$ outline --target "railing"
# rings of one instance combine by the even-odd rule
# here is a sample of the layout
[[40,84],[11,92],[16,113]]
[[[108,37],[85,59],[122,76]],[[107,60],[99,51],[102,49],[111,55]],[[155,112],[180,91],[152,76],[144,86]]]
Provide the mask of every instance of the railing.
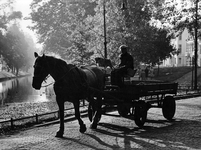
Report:
[[[26,121],[24,120],[30,120],[27,123],[34,122],[35,124],[39,124],[41,122],[46,120],[50,120],[51,119],[50,117],[46,117],[46,119],[41,119],[41,120],[38,118],[43,117],[49,115],[53,115],[55,116],[51,118],[55,120],[58,119],[59,119],[59,110],[55,110],[57,111],[52,111],[47,113],[39,114],[35,114],[34,116],[30,116],[19,118],[14,119],[12,118],[9,119],[4,121],[0,121],[0,129],[5,126],[8,127],[6,126],[10,126],[11,129],[15,129],[13,128],[17,125],[13,122],[15,122],[19,121],[17,122],[23,121],[23,123],[21,123],[21,125],[24,124],[22,125],[26,124]],[[69,115],[69,116],[73,114],[71,113],[70,115],[69,113],[67,114],[66,112],[74,109],[73,107],[69,108],[68,108],[64,110],[64,112],[65,118],[68,114]],[[81,107],[89,106],[87,105],[89,104],[85,104],[85,103],[84,99]],[[30,121],[31,120],[33,121]]]
[[[55,120],[59,118],[59,111],[57,110],[58,111],[54,111],[46,113],[40,114],[36,114],[33,116],[29,116],[15,119],[11,118],[9,120],[1,121],[0,122],[0,126],[1,124],[0,128],[0,130],[2,126],[10,126],[12,130],[16,126],[15,122],[19,122],[23,120],[25,120],[31,119],[33,124],[33,121],[36,125],[37,124],[45,120],[49,120],[51,119],[47,117],[46,119],[40,119],[38,118],[46,116],[48,115],[52,115],[52,114],[55,116],[51,118]],[[201,86],[198,86],[198,89],[196,91],[191,89],[193,88],[190,86],[183,86],[179,85],[178,88],[177,95],[181,95],[182,98],[182,94],[183,95],[200,94],[201,92]],[[81,107],[87,106],[89,105],[84,103],[86,102],[84,100],[83,103]],[[64,110],[67,115],[66,111],[69,111],[73,109],[74,108],[69,108]],[[10,125],[4,125],[2,124],[7,124],[6,123]],[[26,121],[24,121],[22,124],[25,124],[27,123],[23,123]],[[27,122],[30,123],[30,121]],[[72,115],[71,113],[70,115]]]
[[197,90],[194,90],[192,86],[188,86],[178,85],[178,93],[181,92],[185,92],[185,94],[192,93],[192,92],[196,93],[200,93],[201,91],[201,85],[197,86]]

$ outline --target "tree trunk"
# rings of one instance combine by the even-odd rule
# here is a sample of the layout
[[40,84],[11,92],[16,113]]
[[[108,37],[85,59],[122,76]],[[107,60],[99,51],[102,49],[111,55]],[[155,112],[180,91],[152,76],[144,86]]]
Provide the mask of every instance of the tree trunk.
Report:
[[159,63],[158,65],[157,76],[159,76]]

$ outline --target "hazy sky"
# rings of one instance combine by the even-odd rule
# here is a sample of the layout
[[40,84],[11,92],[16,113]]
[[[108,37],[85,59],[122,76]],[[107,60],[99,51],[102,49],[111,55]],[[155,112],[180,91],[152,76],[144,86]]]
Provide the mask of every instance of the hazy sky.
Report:
[[32,0],[16,0],[16,5],[15,6],[16,10],[20,10],[23,14],[24,15],[28,15],[31,11],[29,5],[31,4]]
[[[23,18],[29,16],[30,11],[31,13],[30,5],[32,1],[33,0],[15,0],[15,2],[16,2],[14,7],[15,11],[21,11],[23,15]],[[24,31],[29,33],[33,36],[35,43],[36,41],[36,34],[35,36],[34,32],[27,28],[27,26],[31,25],[31,20],[22,20],[21,22],[21,26]],[[42,46],[37,44],[37,47],[41,47]]]
[[[32,0],[16,0],[15,9],[17,11],[21,11],[23,15],[23,17],[24,17],[28,16],[31,11],[30,8],[29,4],[30,5]],[[25,28],[32,23],[31,22],[30,20],[22,20],[21,26],[22,24],[23,29],[28,30],[30,29]]]

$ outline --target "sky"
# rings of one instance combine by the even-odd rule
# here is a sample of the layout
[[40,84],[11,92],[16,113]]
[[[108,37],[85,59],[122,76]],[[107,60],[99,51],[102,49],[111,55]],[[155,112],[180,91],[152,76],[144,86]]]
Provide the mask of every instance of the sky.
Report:
[[[32,1],[33,0],[15,0],[15,2],[16,2],[14,7],[15,11],[21,11],[23,15],[23,18],[29,16],[30,12],[31,12],[30,5]],[[21,22],[21,26],[24,31],[30,33],[32,36],[35,42],[37,41],[37,38],[33,31],[32,31],[26,27],[32,24],[31,20],[22,20]],[[41,45],[37,44],[37,47],[41,48]]]
[[[29,4],[30,5],[32,1],[33,0],[16,0],[15,6],[14,6],[16,11],[21,11],[23,15],[23,17],[24,17],[28,16],[31,11],[30,8]],[[26,28],[26,26],[31,24],[31,21],[25,20],[21,21],[23,22],[23,27]]]
[[29,7],[30,3],[31,5],[32,0],[16,0],[16,5],[15,6],[16,10],[20,10],[24,15],[28,15],[31,11]]

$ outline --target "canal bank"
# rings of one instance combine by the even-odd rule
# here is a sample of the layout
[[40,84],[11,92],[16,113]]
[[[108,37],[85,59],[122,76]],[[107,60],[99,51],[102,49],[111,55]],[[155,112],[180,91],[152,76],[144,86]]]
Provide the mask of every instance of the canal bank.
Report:
[[0,71],[0,82],[11,79],[17,76],[15,76],[15,75],[9,72],[4,71]]
[[26,73],[20,72],[20,76],[16,76],[10,73],[6,72],[0,72],[0,120],[3,120],[12,118],[14,119],[33,115],[37,113],[37,114],[49,112],[58,109],[56,104],[55,97],[52,86],[45,87],[38,90],[33,89],[31,83],[32,85],[32,76]]
[[0,82],[1,82],[15,78],[20,77],[31,75],[32,74],[28,73],[20,72],[18,76],[17,76],[10,72],[4,71],[0,71]]

